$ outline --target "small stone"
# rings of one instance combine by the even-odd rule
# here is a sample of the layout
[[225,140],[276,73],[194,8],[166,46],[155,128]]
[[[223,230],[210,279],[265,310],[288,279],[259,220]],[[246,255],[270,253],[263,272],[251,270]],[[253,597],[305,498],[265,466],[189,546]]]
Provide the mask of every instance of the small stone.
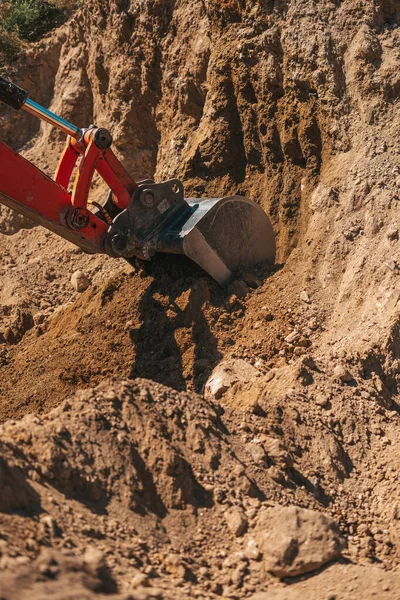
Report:
[[138,574],[133,577],[132,577],[130,586],[131,588],[144,587],[148,587],[149,585],[149,578],[143,573],[136,573]]
[[299,336],[298,332],[295,330],[293,331],[285,337],[285,341],[288,343],[293,344],[294,342]]
[[304,355],[306,353],[306,349],[303,347],[298,346],[296,347],[295,347],[293,352],[295,356],[299,356],[297,357]]
[[83,559],[90,573],[96,576],[100,575],[102,573],[107,569],[104,555],[102,551],[98,549],[93,547],[89,547],[84,554]]
[[141,587],[148,587],[149,585],[149,578],[143,573],[138,572],[140,573],[138,573],[132,577],[130,587],[134,589],[134,588]]
[[294,345],[299,346],[303,348],[307,348],[310,344],[306,337],[305,337],[301,335],[294,341]]
[[280,439],[269,436],[262,436],[262,442],[266,452],[268,456],[273,463],[285,468],[293,465],[293,460],[288,450],[285,445]]
[[328,405],[329,407],[329,399],[324,395],[320,393],[319,393],[315,395],[314,400],[317,405],[323,408],[326,408]]
[[248,449],[253,461],[257,464],[258,463],[262,463],[266,461],[267,457],[267,455],[264,449],[261,445],[261,444],[254,443],[250,443],[246,445]]
[[264,383],[265,382],[268,382],[272,380],[275,377],[276,371],[272,369],[266,373],[263,378]]
[[397,227],[395,226],[388,228],[387,234],[386,234],[388,239],[392,241],[397,240],[398,240],[399,236],[399,231]]
[[247,519],[244,513],[240,508],[236,506],[231,506],[224,514],[224,516],[229,529],[235,537],[240,537],[245,531],[247,527],[248,523]]
[[55,520],[49,515],[45,515],[40,518],[41,522],[44,526],[44,527],[47,531],[52,537],[56,535],[57,531],[57,525]]
[[340,364],[335,366],[333,373],[335,377],[344,383],[350,383],[354,381],[354,379],[350,372],[344,367],[345,366]]
[[255,361],[254,366],[254,367],[263,372],[264,371],[268,372],[268,368],[264,360],[263,360],[259,358]]
[[225,303],[225,307],[229,312],[233,310],[238,304],[239,302],[238,297],[234,294],[233,294],[229,296]]
[[218,487],[217,486],[214,490],[213,495],[214,501],[217,503],[222,503],[225,498],[225,493],[223,489]]
[[261,278],[256,276],[254,273],[248,272],[245,272],[241,273],[242,278],[247,285],[251,288],[255,289],[261,286],[263,282]]
[[80,293],[84,292],[89,286],[90,285],[90,281],[86,275],[82,272],[82,271],[78,270],[72,274],[71,279],[71,283],[76,291]]
[[308,325],[311,330],[314,331],[318,329],[320,325],[317,319],[314,318],[309,321]]
[[244,549],[244,554],[247,559],[252,560],[258,560],[260,557],[260,551],[257,545],[257,542],[253,539],[249,539]]
[[300,294],[300,300],[307,304],[310,304],[311,302],[308,292],[305,290],[303,290]]
[[267,469],[267,475],[275,482],[280,484],[284,483],[285,479],[284,473],[279,469],[275,466],[273,465]]
[[309,355],[304,355],[301,360],[300,362],[305,366],[313,370],[317,370],[318,369],[316,364],[313,358]]
[[164,567],[166,571],[170,574],[182,579],[186,578],[187,572],[186,566],[184,565],[180,556],[174,553],[169,553],[171,554],[166,555],[164,559]]
[[247,296],[249,292],[249,288],[247,284],[242,280],[238,279],[234,281],[228,286],[228,292],[230,295],[234,294],[237,298],[241,299],[246,297]]
[[30,560],[28,556],[19,556],[15,558],[15,563],[19,565],[29,564]]
[[261,309],[260,317],[267,321],[271,321],[275,318],[274,317],[273,313],[269,310],[267,306],[263,306]]
[[400,270],[398,265],[396,261],[392,259],[385,263],[386,267],[390,269],[391,271],[396,272]]

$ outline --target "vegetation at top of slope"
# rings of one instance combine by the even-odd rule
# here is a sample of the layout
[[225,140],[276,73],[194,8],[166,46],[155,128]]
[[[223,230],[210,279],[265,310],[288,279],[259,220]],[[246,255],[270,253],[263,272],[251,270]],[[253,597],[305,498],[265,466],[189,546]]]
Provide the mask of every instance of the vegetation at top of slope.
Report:
[[62,24],[69,17],[71,13],[78,5],[78,1],[58,0],[6,0],[1,2],[0,7],[0,65],[4,65],[14,60],[19,51],[23,49],[27,43],[36,41],[46,33],[52,29]]

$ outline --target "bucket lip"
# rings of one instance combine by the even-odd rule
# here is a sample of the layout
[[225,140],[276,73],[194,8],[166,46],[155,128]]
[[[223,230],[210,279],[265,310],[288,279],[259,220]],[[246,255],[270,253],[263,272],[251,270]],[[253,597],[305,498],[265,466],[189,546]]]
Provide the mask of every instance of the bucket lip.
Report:
[[265,214],[266,214],[262,207],[257,203],[253,200],[244,195],[229,195],[231,196],[226,196],[207,198],[199,198],[185,197],[185,201],[190,205],[208,203],[215,204],[216,202],[220,203],[225,203],[229,201],[237,201],[244,202],[258,208]]

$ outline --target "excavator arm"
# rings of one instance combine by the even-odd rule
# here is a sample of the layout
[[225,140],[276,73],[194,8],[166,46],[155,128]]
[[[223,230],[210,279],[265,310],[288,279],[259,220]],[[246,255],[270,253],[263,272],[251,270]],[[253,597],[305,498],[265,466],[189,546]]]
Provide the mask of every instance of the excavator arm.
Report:
[[[53,180],[24,158],[0,141],[0,202],[68,240],[90,253],[104,253],[114,257],[150,259],[156,252],[185,254],[198,264],[222,285],[226,285],[238,271],[248,269],[260,263],[273,262],[275,255],[275,241],[270,221],[262,209],[252,201],[240,196],[206,199],[185,199],[182,182],[175,179],[160,184],[149,180],[139,184],[134,181],[111,150],[112,137],[108,130],[91,125],[88,129],[80,129],[31,100],[24,90],[0,77],[0,100],[17,110],[23,109],[65,132],[68,137]],[[89,201],[89,193],[95,171],[99,174],[109,187],[110,192],[104,205]]]

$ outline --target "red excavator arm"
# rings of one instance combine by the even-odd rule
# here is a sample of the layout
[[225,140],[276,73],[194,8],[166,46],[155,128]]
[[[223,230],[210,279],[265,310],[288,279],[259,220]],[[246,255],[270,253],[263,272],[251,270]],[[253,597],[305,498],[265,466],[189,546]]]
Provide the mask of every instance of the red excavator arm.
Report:
[[[27,98],[24,91],[0,77],[0,99],[6,102],[14,108],[23,107],[69,134],[66,145],[59,162],[54,181],[21,156],[0,141],[0,190],[1,202],[90,252],[104,252],[104,239],[112,220],[104,208],[98,206],[101,219],[88,209],[89,193],[94,173],[96,170],[112,190],[115,207],[121,211],[129,205],[131,197],[137,186],[110,149],[112,138],[107,130],[95,127],[84,130],[80,130]],[[69,191],[72,174],[79,158],[81,158],[71,192]]]
[[[268,218],[259,206],[245,198],[238,196],[200,200],[196,199],[185,199],[182,183],[175,179],[157,184],[150,180],[137,184],[130,176],[111,150],[112,137],[108,130],[94,126],[84,129],[80,129],[29,99],[25,91],[0,77],[0,99],[15,109],[24,109],[65,132],[69,136],[53,180],[5,144],[0,141],[0,202],[21,213],[90,253],[104,253],[116,257],[149,259],[157,252],[185,254],[200,265],[222,285],[228,283],[234,273],[263,262],[273,262],[275,253],[274,235]],[[111,189],[107,200],[103,206],[89,200],[89,193],[95,170]],[[76,173],[72,187],[70,183],[76,165]]]

